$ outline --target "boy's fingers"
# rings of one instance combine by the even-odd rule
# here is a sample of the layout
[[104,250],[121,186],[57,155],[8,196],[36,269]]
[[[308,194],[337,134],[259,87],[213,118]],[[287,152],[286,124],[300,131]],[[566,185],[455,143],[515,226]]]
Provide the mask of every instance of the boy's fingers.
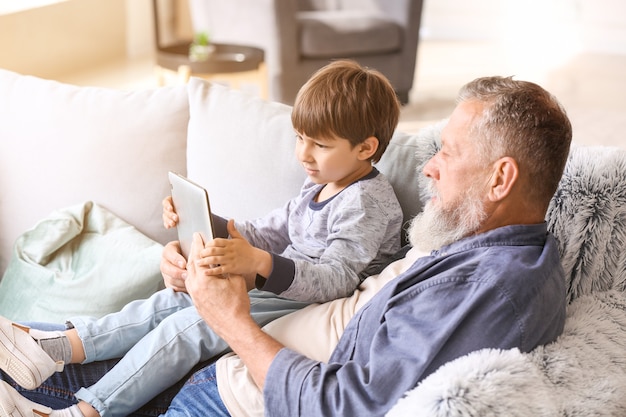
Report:
[[236,238],[243,239],[243,237],[237,230],[233,219],[230,219],[227,224],[227,229],[231,238]]

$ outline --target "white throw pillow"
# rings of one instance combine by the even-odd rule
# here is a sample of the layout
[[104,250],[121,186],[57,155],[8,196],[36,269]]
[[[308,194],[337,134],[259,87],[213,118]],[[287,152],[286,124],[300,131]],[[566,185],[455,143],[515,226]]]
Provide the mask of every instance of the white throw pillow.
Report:
[[187,166],[189,178],[204,186],[208,191],[212,210],[217,214],[238,220],[251,219],[265,215],[271,210],[281,206],[298,193],[306,176],[295,156],[295,135],[291,122],[291,107],[280,103],[268,102],[254,96],[197,78],[192,77],[188,84],[190,118],[188,130]]
[[74,86],[0,70],[0,190],[0,272],[6,267],[13,243],[18,236],[55,210],[90,200],[100,204],[136,227],[147,236],[162,243],[175,238],[175,234],[163,228],[161,216],[161,199],[169,193],[168,170],[186,173],[185,149],[188,118],[188,100],[185,86],[168,87],[130,92],[103,88]]

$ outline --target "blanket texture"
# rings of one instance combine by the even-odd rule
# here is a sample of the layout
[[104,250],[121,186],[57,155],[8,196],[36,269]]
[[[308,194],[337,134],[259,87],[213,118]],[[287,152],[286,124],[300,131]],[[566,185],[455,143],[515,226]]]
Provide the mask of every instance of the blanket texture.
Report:
[[573,147],[563,177],[552,201],[547,216],[549,228],[559,240],[562,262],[568,281],[568,302],[579,296],[597,291],[604,291],[615,288],[624,291],[626,282],[626,151],[617,148],[603,147]]

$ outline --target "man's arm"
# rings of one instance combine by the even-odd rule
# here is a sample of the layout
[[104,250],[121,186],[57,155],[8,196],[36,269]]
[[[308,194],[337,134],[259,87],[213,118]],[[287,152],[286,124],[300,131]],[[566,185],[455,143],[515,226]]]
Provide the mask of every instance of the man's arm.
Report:
[[284,346],[261,330],[250,314],[250,303],[248,293],[250,285],[241,275],[231,275],[226,277],[205,275],[195,261],[199,252],[203,247],[201,237],[195,233],[187,266],[188,275],[186,281],[186,287],[200,315],[205,321],[240,357],[246,365],[259,388],[263,389],[267,372],[275,356]]

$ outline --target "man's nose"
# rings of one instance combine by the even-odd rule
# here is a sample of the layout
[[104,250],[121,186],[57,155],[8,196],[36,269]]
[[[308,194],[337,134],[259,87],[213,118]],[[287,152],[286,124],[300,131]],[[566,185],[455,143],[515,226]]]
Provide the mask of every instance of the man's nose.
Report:
[[431,157],[424,166],[422,170],[423,174],[427,177],[432,178],[436,178],[438,170],[437,168],[436,159],[437,155],[433,155],[435,156]]

